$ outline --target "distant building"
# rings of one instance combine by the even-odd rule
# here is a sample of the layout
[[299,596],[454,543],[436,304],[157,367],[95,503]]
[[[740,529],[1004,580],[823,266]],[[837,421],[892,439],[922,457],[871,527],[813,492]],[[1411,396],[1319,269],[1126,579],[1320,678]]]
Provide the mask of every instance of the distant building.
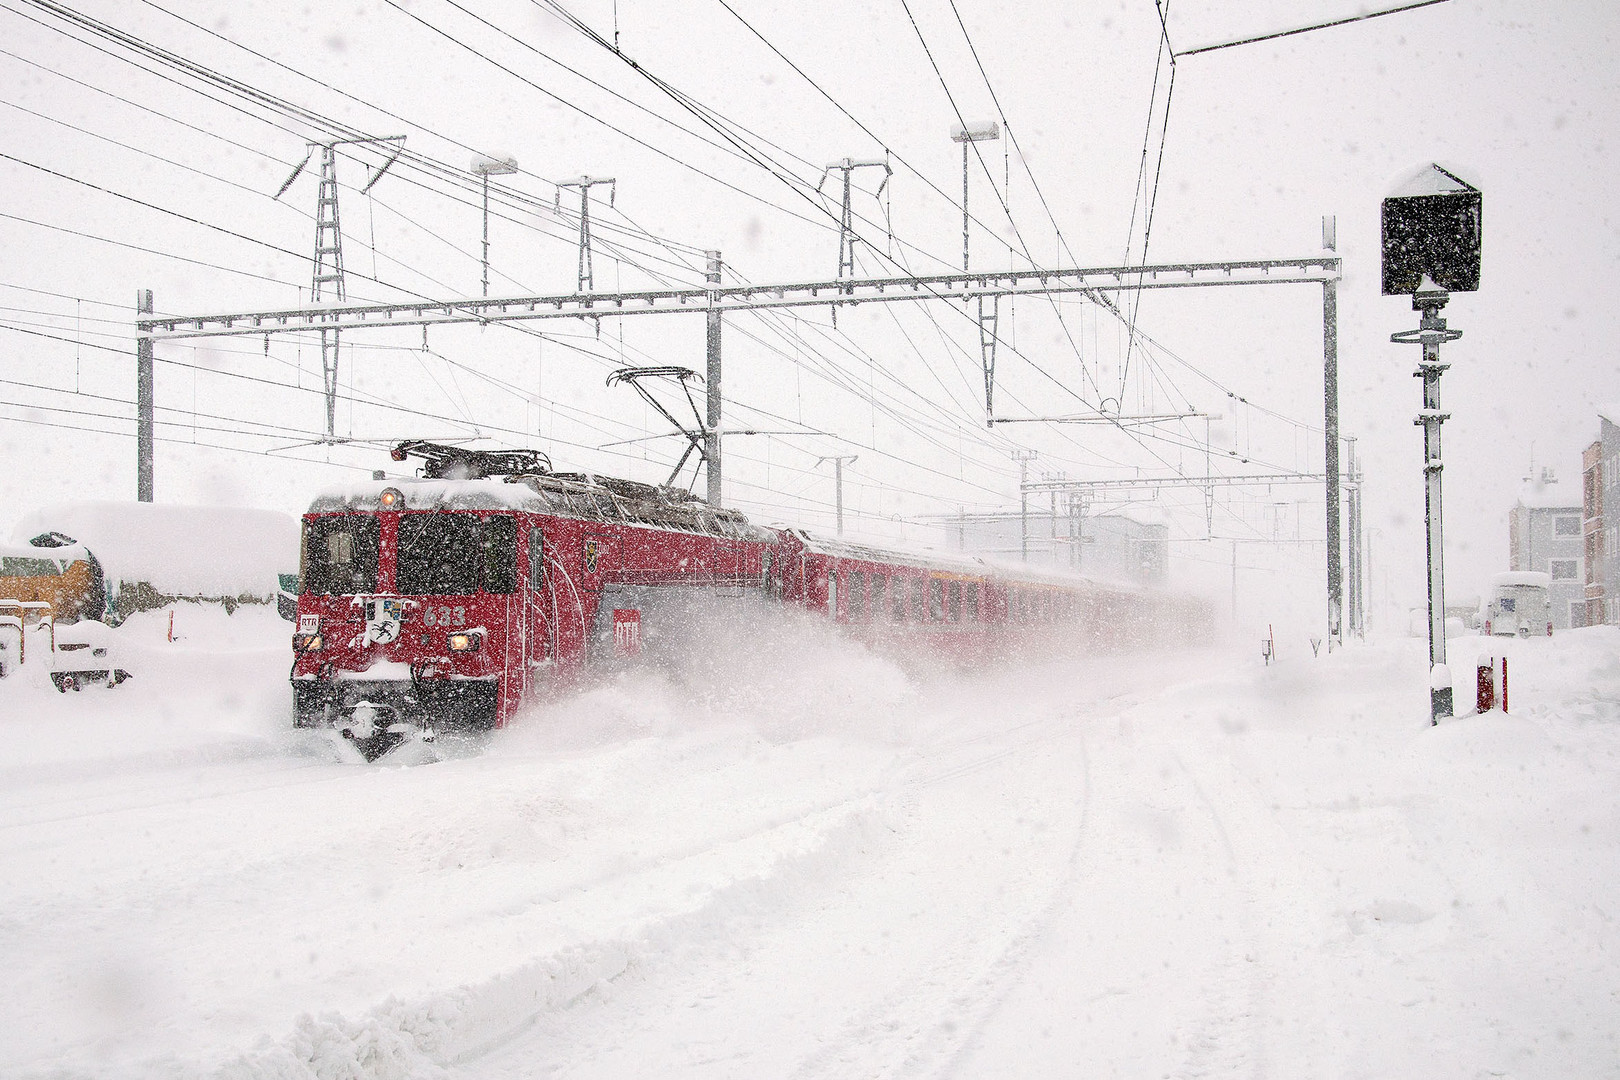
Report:
[[1032,506],[1026,522],[1019,512],[965,513],[940,520],[948,535],[948,545],[965,553],[1016,563],[1027,549],[1028,561],[1032,566],[1072,572],[1103,580],[1140,584],[1162,584],[1168,573],[1168,527],[1156,511],[1128,511],[1083,516],[1042,511]]
[[1583,504],[1571,495],[1561,491],[1550,469],[1543,469],[1539,476],[1527,477],[1509,514],[1510,546],[1510,572],[1535,571],[1550,575],[1548,595],[1555,630],[1587,625],[1587,599],[1585,590]]
[[1585,566],[1584,587],[1587,625],[1620,622],[1620,542],[1620,422],[1620,406],[1599,410],[1600,437],[1583,452],[1583,533]]

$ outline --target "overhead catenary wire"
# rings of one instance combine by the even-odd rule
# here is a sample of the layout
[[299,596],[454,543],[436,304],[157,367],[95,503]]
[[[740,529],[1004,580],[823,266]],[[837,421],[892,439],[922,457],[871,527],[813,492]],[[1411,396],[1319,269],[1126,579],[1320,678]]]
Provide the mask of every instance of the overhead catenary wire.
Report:
[[[845,388],[852,393],[857,393],[861,388],[857,385],[850,385]],[[985,445],[993,445],[997,440],[992,438]],[[880,373],[886,369],[880,368],[876,368]],[[845,383],[851,383],[851,380],[845,379]],[[959,432],[965,429],[958,429]],[[695,247],[691,250],[696,251]],[[972,429],[966,429],[968,432]]]

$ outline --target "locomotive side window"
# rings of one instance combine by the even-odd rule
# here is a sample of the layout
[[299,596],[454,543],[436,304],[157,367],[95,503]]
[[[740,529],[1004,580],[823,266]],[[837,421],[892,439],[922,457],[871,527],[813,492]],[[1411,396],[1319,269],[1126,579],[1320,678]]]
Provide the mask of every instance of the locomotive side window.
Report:
[[871,609],[874,619],[881,621],[887,617],[888,611],[886,592],[888,579],[884,574],[872,574],[871,579]]
[[848,575],[849,596],[847,602],[849,618],[853,621],[865,621],[867,616],[865,583],[866,575],[860,571],[851,571]]
[[962,603],[962,587],[960,581],[951,581],[948,586],[947,620],[953,622],[961,621]]
[[938,578],[929,580],[928,620],[936,622],[944,620],[944,582]]
[[402,514],[398,525],[397,592],[409,595],[454,595],[477,593],[479,585],[481,551],[479,519],[475,515],[462,513],[429,512]]
[[359,515],[328,515],[306,521],[304,528],[301,577],[306,592],[313,594],[338,595],[376,592],[380,525],[375,517]]
[[829,617],[836,619],[838,615],[838,573],[834,570],[828,570],[827,605]]
[[516,553],[517,527],[516,518],[502,515],[484,518],[482,532],[483,572],[484,590],[490,593],[507,594],[517,590],[517,570]]
[[979,621],[979,582],[969,582],[965,590],[965,596],[966,608],[964,617],[966,621]]
[[543,589],[545,582],[544,549],[543,532],[538,528],[531,528],[529,538],[529,578],[530,588],[536,591]]
[[908,617],[916,621],[922,621],[926,618],[925,594],[927,586],[924,578],[914,577],[911,580],[911,595],[910,612]]

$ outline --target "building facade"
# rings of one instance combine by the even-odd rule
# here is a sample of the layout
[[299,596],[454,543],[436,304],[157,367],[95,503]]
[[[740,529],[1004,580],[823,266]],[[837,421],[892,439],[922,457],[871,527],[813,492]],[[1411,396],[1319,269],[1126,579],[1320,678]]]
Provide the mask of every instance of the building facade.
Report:
[[1614,419],[1620,416],[1620,408],[1610,408],[1599,412],[1600,437],[1583,452],[1583,535],[1585,565],[1584,584],[1587,624],[1620,623],[1620,553],[1620,424]]
[[1555,630],[1587,625],[1587,602],[1584,566],[1584,509],[1581,501],[1561,490],[1550,469],[1543,469],[1539,476],[1527,478],[1509,515],[1510,571],[1537,571],[1549,574],[1550,582],[1548,597]]

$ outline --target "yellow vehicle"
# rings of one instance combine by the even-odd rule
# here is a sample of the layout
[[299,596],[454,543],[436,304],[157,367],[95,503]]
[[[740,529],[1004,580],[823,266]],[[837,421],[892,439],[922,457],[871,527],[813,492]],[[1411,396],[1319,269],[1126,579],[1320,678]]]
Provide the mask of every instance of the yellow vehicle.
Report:
[[46,537],[47,544],[23,547],[12,545],[0,546],[0,598],[27,603],[44,602],[50,604],[56,624],[74,623],[80,619],[100,619],[106,610],[105,580],[100,565],[87,549],[72,543],[51,545]]

